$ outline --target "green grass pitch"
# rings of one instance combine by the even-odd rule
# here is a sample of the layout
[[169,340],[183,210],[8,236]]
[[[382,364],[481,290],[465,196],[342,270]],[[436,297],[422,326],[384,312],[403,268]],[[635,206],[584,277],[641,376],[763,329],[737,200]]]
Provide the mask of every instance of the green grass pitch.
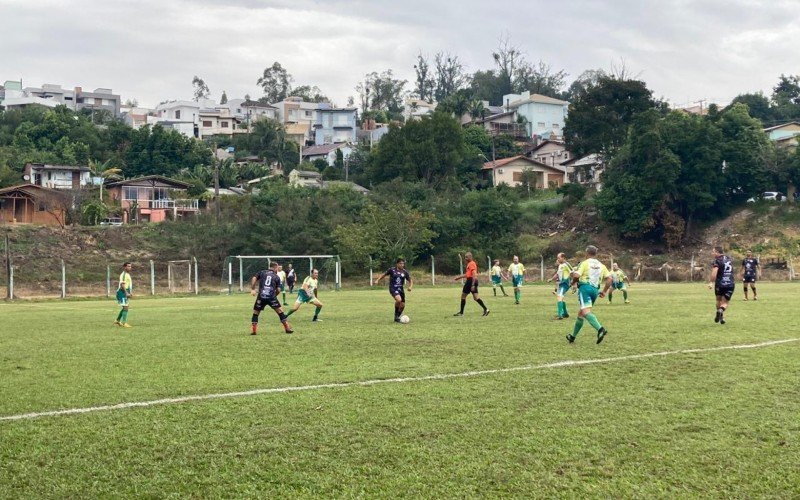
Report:
[[[800,340],[755,348],[706,351],[701,349],[800,338],[796,320],[797,285],[760,283],[761,301],[744,303],[739,285],[724,327],[713,323],[713,294],[700,284],[635,284],[630,290],[632,305],[600,301],[594,311],[611,333],[599,346],[588,323],[573,346],[564,341],[573,321],[551,321],[556,309],[550,286],[525,286],[521,305],[481,290],[492,314],[484,319],[470,299],[464,318],[452,318],[458,307],[458,287],[418,288],[407,294],[410,325],[392,324],[392,303],[386,289],[321,293],[324,323],[311,324],[312,306],[307,304],[291,318],[296,334],[285,335],[272,311],[263,312],[259,336],[248,336],[252,298],[247,295],[133,300],[129,321],[135,328],[125,330],[111,326],[118,309],[111,300],[0,304],[0,416],[258,389],[389,379],[542,365],[567,360],[623,358],[602,363],[481,374],[473,376],[323,388],[17,420],[0,420],[0,498],[67,497],[495,497],[500,496],[581,497],[799,497],[800,489]],[[687,349],[700,351],[636,358],[640,354]],[[577,296],[570,295],[568,305],[574,318]]]

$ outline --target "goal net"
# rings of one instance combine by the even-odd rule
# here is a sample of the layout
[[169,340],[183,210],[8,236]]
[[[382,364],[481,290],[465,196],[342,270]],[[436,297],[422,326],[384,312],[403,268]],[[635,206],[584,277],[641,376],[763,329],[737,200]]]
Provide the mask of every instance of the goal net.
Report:
[[337,255],[268,255],[261,256],[251,255],[237,255],[226,258],[223,271],[223,292],[232,293],[236,291],[243,292],[250,292],[250,279],[262,270],[269,269],[272,262],[277,262],[288,276],[290,268],[294,270],[295,279],[293,290],[287,285],[286,292],[292,291],[296,293],[301,288],[303,280],[315,269],[319,271],[318,284],[320,290],[337,290],[341,288],[341,261]]
[[198,293],[197,266],[196,260],[182,260],[168,261],[167,276],[169,293]]

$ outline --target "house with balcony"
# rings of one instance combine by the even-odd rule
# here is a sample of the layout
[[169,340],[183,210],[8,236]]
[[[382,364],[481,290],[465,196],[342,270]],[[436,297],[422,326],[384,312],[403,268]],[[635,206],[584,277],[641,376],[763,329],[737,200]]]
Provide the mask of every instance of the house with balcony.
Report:
[[161,222],[168,219],[177,220],[184,217],[196,215],[199,211],[199,200],[188,198],[186,192],[190,185],[177,180],[158,175],[151,175],[142,177],[113,182],[106,184],[110,200],[119,202],[123,212],[123,223]]
[[317,118],[314,124],[315,144],[316,146],[350,142],[355,142],[357,138],[357,108],[321,108],[317,110]]
[[522,155],[484,163],[482,170],[483,178],[491,181],[494,187],[504,184],[514,187],[521,185],[526,172],[531,172],[534,179],[533,183],[536,189],[546,189],[552,187],[559,187],[568,181],[564,167],[547,165]]
[[73,189],[78,189],[87,185],[91,184],[91,174],[88,166],[54,165],[38,163],[29,163],[25,165],[23,179],[31,184],[52,189],[66,190]]
[[571,154],[566,149],[565,143],[561,140],[551,139],[540,142],[528,152],[527,156],[539,162],[552,166],[559,166],[572,158]]
[[216,109],[228,108],[229,114],[233,116],[242,123],[250,124],[261,119],[277,119],[277,107],[267,104],[263,104],[257,101],[241,99],[230,99],[227,103],[218,105]]
[[201,109],[198,116],[200,121],[199,134],[200,138],[217,135],[231,136],[237,133],[247,133],[246,127],[241,127],[241,121],[231,114],[229,109],[224,107],[212,109]]
[[538,94],[532,94],[528,91],[521,94],[508,94],[503,97],[503,101],[506,111],[512,111],[516,122],[523,122],[525,125],[527,137],[537,136],[548,139],[551,135],[562,136],[568,110],[569,102]]

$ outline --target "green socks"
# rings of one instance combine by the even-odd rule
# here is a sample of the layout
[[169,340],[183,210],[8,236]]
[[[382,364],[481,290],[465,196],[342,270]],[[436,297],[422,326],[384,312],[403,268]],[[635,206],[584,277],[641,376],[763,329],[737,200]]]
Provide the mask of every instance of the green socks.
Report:
[[586,319],[595,330],[599,330],[603,327],[602,326],[596,317],[593,313],[590,313],[586,315]]
[[505,296],[507,295],[502,285],[500,285],[500,289],[503,295]]
[[123,309],[120,314],[120,320],[118,320],[122,323],[127,323],[127,321],[128,311]]
[[584,319],[579,317],[576,321],[573,330],[572,336],[575,337],[577,336],[583,326],[584,322]]
[[520,301],[521,296],[521,292],[517,290],[515,290],[514,293],[515,301],[518,302]]
[[628,297],[628,294],[626,290],[623,290],[623,296],[625,301],[627,301]]
[[123,316],[123,313],[126,311],[123,309],[121,309],[116,319],[116,321],[120,322]]
[[315,320],[316,319],[320,313],[322,308],[320,307],[316,307],[314,315]]
[[557,302],[557,306],[558,316],[562,317],[566,317],[568,314],[567,309],[566,302],[562,301],[558,301],[560,302]]
[[612,302],[613,294],[614,293],[609,293],[608,296],[608,300],[610,304]]
[[291,316],[295,311],[295,310],[291,309],[293,310],[290,310],[285,314],[287,318],[288,317]]

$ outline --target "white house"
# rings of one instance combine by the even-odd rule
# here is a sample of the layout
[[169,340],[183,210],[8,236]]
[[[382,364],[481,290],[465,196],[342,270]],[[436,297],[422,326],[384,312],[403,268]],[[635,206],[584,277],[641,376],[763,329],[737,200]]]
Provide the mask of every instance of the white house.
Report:
[[553,134],[557,136],[562,136],[568,110],[569,102],[538,94],[532,94],[527,90],[524,94],[508,94],[503,97],[504,106],[509,111],[513,111],[517,122],[521,116],[526,123],[528,137],[538,136],[543,137],[548,137]]
[[518,186],[522,183],[524,172],[532,172],[534,176],[536,189],[562,186],[567,180],[566,172],[562,166],[553,166],[544,164],[527,157],[521,155],[484,163],[482,170],[484,178],[492,181],[493,186],[504,184],[511,186]]
[[409,97],[405,99],[403,114],[405,121],[408,121],[414,119],[418,119],[422,117],[433,113],[437,107],[437,103],[431,103],[415,97]]
[[572,158],[571,154],[566,149],[564,141],[551,139],[542,141],[531,150],[528,154],[529,157],[539,162],[552,166],[557,166],[561,165]]
[[54,189],[78,189],[91,183],[90,176],[90,169],[85,166],[55,165],[36,163],[27,163],[24,169],[24,178],[26,182],[39,186]]

